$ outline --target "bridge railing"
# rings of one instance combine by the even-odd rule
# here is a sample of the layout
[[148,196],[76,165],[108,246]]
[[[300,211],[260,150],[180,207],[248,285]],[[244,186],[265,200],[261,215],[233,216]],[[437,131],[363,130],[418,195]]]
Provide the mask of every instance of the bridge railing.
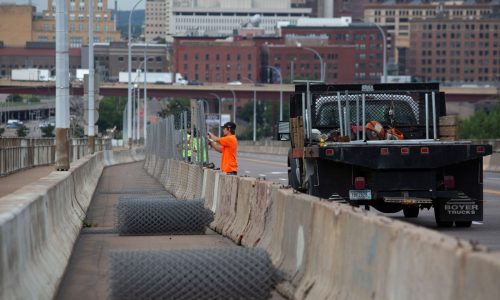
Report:
[[[14,138],[0,138],[0,176],[4,176],[23,169],[39,166],[55,164],[55,138],[30,139]],[[70,155],[69,155],[71,162],[75,161],[89,154],[87,142],[86,138],[82,139],[71,139]],[[95,151],[111,150],[111,139],[98,139],[95,139]]]

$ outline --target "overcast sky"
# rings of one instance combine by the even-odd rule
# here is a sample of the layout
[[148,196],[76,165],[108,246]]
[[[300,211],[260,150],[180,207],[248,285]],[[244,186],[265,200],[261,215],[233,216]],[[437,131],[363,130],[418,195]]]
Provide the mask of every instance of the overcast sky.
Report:
[[[135,4],[139,0],[118,0],[118,9],[121,10],[130,10]],[[40,12],[45,9],[46,9],[48,0],[32,0],[33,5],[37,6],[37,11]],[[25,4],[29,3],[29,0],[0,0],[0,3],[10,3]],[[137,9],[143,9],[144,7],[145,0],[144,0],[138,5]],[[108,0],[108,4],[112,9],[114,6],[114,0]]]

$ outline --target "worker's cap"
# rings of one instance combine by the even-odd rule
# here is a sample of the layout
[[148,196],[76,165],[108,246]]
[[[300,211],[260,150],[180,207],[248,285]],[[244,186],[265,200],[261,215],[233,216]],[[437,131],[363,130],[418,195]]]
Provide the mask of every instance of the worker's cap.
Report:
[[226,122],[222,127],[222,128],[226,128],[235,130],[236,128],[236,124],[232,122]]

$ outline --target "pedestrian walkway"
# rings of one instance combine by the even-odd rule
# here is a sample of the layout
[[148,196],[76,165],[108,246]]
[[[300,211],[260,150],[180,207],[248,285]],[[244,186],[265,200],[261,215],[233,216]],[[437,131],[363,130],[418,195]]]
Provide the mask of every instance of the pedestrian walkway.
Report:
[[31,168],[19,171],[6,176],[0,177],[0,198],[36,181],[39,179],[48,175],[55,170],[53,164],[48,166],[43,166]]
[[120,196],[127,195],[145,196],[153,194],[158,195],[162,189],[166,195],[166,192],[160,184],[143,169],[143,161],[138,163],[124,164],[105,168],[95,191],[92,202],[88,210],[86,223],[92,227],[83,228],[74,249],[56,299],[86,300],[91,299],[109,299],[109,277],[110,269],[109,252],[113,250],[163,250],[209,248],[237,247],[233,242],[219,235],[208,229],[205,235],[173,235],[139,236],[119,236],[114,229],[116,217],[116,205]]

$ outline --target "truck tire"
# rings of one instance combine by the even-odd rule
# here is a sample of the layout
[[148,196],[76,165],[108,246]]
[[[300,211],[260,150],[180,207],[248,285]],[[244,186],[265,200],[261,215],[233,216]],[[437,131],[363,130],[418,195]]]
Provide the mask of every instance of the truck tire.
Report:
[[419,211],[420,209],[418,205],[404,205],[403,207],[403,211],[405,218],[417,218],[419,214]]
[[457,227],[463,227],[461,228],[471,227],[472,223],[472,221],[455,221],[456,228]]
[[300,190],[300,182],[297,176],[297,170],[298,168],[297,159],[291,158],[289,158],[288,163],[288,180],[289,184],[292,188],[296,190]]
[[438,206],[435,202],[434,205],[434,210],[435,220],[438,227],[452,227],[453,225],[453,221],[445,221],[441,220],[439,209],[439,204]]

